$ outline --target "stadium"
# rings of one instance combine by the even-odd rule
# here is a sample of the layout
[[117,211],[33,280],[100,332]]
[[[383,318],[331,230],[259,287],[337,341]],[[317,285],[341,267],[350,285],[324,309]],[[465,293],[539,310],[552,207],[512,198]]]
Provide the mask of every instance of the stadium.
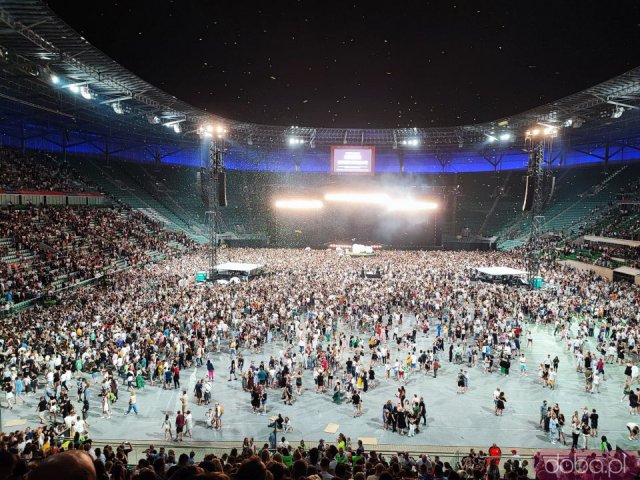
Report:
[[[570,478],[549,469],[551,459],[613,470],[622,463],[624,479],[638,477],[640,379],[638,375],[640,266],[640,67],[602,69],[591,86],[565,81],[566,96],[531,97],[529,108],[493,116],[494,108],[455,117],[455,98],[448,99],[451,121],[399,120],[375,122],[354,106],[344,121],[335,121],[340,105],[330,107],[324,117],[309,111],[314,96],[270,73],[255,112],[228,93],[217,93],[213,104],[195,98],[200,79],[180,70],[180,57],[194,56],[180,36],[158,58],[124,33],[153,28],[173,2],[144,5],[150,25],[138,25],[134,6],[110,5],[112,21],[94,9],[72,15],[72,2],[0,1],[0,363],[3,375],[0,396],[0,468],[3,478],[127,479],[311,479]],[[274,25],[295,25],[295,15],[312,16],[312,7],[252,7],[245,5],[237,15],[249,22],[229,29],[271,31],[263,15],[274,15]],[[235,61],[216,57],[244,40],[219,33],[206,48],[218,53],[198,67],[211,82]],[[410,74],[397,80],[392,67],[384,66],[381,77],[404,90],[455,80]],[[326,35],[310,27],[307,56],[325,56],[314,43],[346,34],[343,44],[359,42],[337,26]],[[101,51],[119,36],[138,63]],[[201,13],[184,6],[168,16],[196,23]],[[346,103],[348,98],[309,60],[330,92]],[[362,93],[362,108],[387,100],[384,94]],[[290,45],[291,69],[308,61]],[[439,7],[422,6],[416,22],[440,12]],[[361,41],[356,57],[378,49]],[[374,16],[375,7],[353,5],[355,11]],[[413,59],[419,47],[401,44]],[[283,92],[299,99],[289,108]],[[159,73],[149,65],[166,61]],[[248,50],[262,51],[258,40]]]

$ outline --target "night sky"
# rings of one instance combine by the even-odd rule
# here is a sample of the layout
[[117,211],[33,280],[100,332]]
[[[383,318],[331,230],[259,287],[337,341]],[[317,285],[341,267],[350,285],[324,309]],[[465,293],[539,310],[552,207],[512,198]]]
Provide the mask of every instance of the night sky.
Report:
[[346,127],[371,127],[444,126],[486,121],[517,113],[586,88],[640,65],[640,1],[560,0],[546,2],[453,0],[409,2],[347,1],[254,1],[131,0],[80,2],[48,0],[52,9],[91,43],[142,78],[185,101],[213,113],[239,120],[271,124]]

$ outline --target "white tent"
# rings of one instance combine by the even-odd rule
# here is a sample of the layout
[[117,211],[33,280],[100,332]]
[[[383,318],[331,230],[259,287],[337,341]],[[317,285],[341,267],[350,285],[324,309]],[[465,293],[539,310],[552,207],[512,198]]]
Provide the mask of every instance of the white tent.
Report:
[[224,274],[237,273],[249,276],[258,273],[260,269],[262,269],[263,265],[257,264],[246,263],[232,262],[228,262],[216,265],[215,269],[217,273]]
[[476,269],[480,273],[491,276],[518,276],[527,275],[527,271],[515,269],[508,267],[501,267],[480,267]]

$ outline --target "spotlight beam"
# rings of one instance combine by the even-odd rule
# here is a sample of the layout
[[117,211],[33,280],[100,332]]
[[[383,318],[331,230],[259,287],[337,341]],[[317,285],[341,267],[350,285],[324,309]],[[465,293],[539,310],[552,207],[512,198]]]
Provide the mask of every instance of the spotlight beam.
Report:
[[389,200],[389,196],[386,194],[373,193],[343,192],[338,193],[328,193],[324,195],[324,200],[332,202],[364,204],[380,204],[378,205],[386,204]]
[[279,209],[306,210],[314,210],[321,209],[324,205],[322,201],[315,199],[280,199],[275,201],[275,207]]
[[434,202],[422,201],[407,199],[409,200],[396,200],[391,202],[388,207],[388,211],[401,211],[408,212],[415,211],[434,210],[438,208],[438,204]]

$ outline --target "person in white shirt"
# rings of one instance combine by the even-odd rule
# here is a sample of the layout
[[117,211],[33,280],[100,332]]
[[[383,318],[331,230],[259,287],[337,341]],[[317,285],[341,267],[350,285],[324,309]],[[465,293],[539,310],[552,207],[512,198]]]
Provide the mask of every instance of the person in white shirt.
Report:
[[82,418],[78,415],[72,425],[72,436],[75,436],[76,433],[80,433],[78,434],[83,435],[86,433],[86,428],[85,421],[81,419]]
[[600,393],[600,377],[597,371],[594,371],[592,379],[592,386],[591,393]]
[[527,375],[526,358],[524,352],[520,357],[519,361],[520,365],[520,371],[521,375],[525,376]]
[[64,419],[64,423],[66,428],[70,430],[71,430],[75,420],[76,416],[72,414],[65,416]]
[[494,402],[494,406],[496,405],[501,392],[500,388],[495,388],[497,389],[493,392]]
[[287,448],[289,447],[289,443],[284,436],[283,436],[278,444],[278,448]]

